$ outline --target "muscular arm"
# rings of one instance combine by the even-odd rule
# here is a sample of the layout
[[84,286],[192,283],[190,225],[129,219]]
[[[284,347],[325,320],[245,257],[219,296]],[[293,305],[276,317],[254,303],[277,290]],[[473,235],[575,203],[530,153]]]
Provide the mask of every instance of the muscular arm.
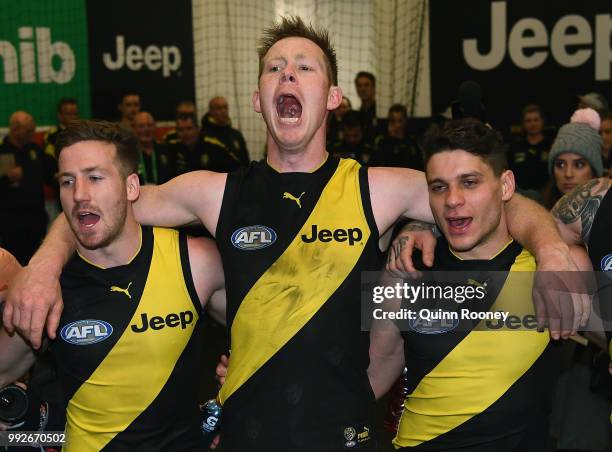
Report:
[[[404,343],[399,330],[393,321],[385,319],[375,319],[370,330],[370,347],[369,351],[370,363],[367,371],[371,386],[376,399],[382,397],[390,388],[401,373],[404,366]],[[381,308],[386,312],[398,312],[401,306],[401,300],[395,299],[386,301],[375,308]],[[395,278],[389,273],[382,274],[380,285],[392,285],[403,280]]]
[[170,227],[176,227],[195,222],[202,222],[207,229],[214,235],[216,230],[227,174],[207,171],[195,171],[177,177],[162,185],[141,187],[139,199],[134,205],[135,217],[140,224]]
[[598,179],[593,179],[577,187],[573,190],[562,197],[555,205],[551,211],[563,238],[569,244],[580,244],[587,245],[589,241],[591,228],[597,211],[599,208],[604,197],[612,184],[611,180],[607,178],[600,178]]
[[207,306],[213,318],[224,325],[226,324],[225,313],[225,288],[224,275],[220,255],[215,243],[211,239],[202,238],[188,237],[188,242],[189,258],[192,276],[198,296],[203,307]]
[[382,236],[401,216],[430,223],[434,222],[429,203],[428,191],[424,173],[420,171],[403,168],[393,168],[376,167],[368,169],[368,176],[372,208],[379,232]]

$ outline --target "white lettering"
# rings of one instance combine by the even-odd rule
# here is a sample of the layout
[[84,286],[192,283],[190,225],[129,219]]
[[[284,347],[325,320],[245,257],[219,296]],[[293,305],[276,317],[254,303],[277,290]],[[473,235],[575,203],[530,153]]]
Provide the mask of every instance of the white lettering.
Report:
[[[571,54],[567,50],[566,46],[592,44],[593,37],[591,29],[588,22],[582,16],[574,15],[568,15],[561,18],[554,26],[551,37],[551,51],[554,58],[559,64],[565,67],[577,67],[585,63],[592,56],[592,49],[586,49],[578,50]],[[568,33],[568,29],[575,29],[576,33]]]
[[548,38],[546,28],[542,22],[534,18],[525,18],[516,23],[511,31],[509,39],[508,50],[510,57],[516,66],[522,69],[533,69],[543,64],[548,56],[548,51],[541,51],[533,52],[531,56],[525,55],[524,49],[531,48],[546,47],[548,44]]

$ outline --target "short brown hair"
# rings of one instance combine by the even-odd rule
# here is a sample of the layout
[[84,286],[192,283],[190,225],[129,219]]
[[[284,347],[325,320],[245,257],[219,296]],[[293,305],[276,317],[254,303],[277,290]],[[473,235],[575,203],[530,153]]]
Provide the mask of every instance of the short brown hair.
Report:
[[58,158],[63,149],[83,141],[98,141],[113,144],[116,149],[116,157],[120,164],[121,170],[126,177],[131,174],[137,172],[139,160],[139,153],[137,145],[137,140],[132,131],[125,128],[116,123],[99,120],[78,120],[70,122],[66,128],[58,134],[56,145]]
[[501,134],[475,118],[464,118],[447,122],[442,128],[435,126],[431,127],[426,134],[424,145],[426,165],[432,156],[438,153],[448,151],[463,150],[479,157],[491,167],[496,177],[500,176],[508,167],[506,156],[506,148]]
[[528,113],[538,113],[543,120],[544,116],[543,111],[540,105],[536,104],[529,104],[523,108],[522,113],[522,120],[527,114]]
[[272,46],[277,42],[283,39],[293,37],[298,37],[308,39],[318,46],[323,52],[325,56],[325,61],[328,77],[332,85],[338,86],[338,71],[337,60],[335,50],[331,44],[328,32],[321,28],[316,28],[311,25],[306,25],[300,17],[294,16],[282,17],[280,22],[264,30],[258,50],[259,60],[259,78],[263,71],[263,59]]

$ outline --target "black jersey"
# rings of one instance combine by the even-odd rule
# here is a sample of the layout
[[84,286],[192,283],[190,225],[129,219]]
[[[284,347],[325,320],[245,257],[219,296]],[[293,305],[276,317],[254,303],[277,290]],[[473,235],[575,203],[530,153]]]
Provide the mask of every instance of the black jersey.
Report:
[[[598,286],[598,293],[599,305],[604,322],[608,323],[612,321],[612,240],[611,236],[612,232],[612,188],[609,188],[598,209],[592,224],[589,239],[587,246],[590,259],[594,269]],[[612,329],[608,324],[605,328],[608,339],[610,345],[612,345]],[[609,351],[612,357],[612,346]]]
[[191,277],[186,239],[173,230],[143,227],[141,248],[132,261],[126,265],[103,269],[76,255],[69,261],[61,276],[62,292],[65,306],[61,318],[58,338],[52,345],[67,405],[67,452],[112,451],[191,451],[202,450],[197,399],[199,383],[199,320],[201,308]]
[[321,452],[348,449],[373,450],[374,445],[370,435],[374,399],[367,375],[369,336],[360,329],[360,271],[380,269],[381,254],[378,248],[378,234],[370,204],[367,171],[354,161],[329,158],[324,164],[312,173],[279,173],[263,162],[253,164],[228,176],[216,237],[225,269],[227,293],[227,318],[231,331],[231,356],[227,379],[219,394],[224,405],[222,429],[224,451],[316,451]]
[[[491,260],[461,260],[451,252],[443,237],[436,246],[433,280],[441,284],[440,276],[456,278],[463,277],[463,285],[479,286],[484,289],[485,296],[477,301],[456,303],[454,299],[445,305],[459,313],[465,308],[473,312],[507,312],[514,316],[502,326],[499,320],[472,320],[462,316],[429,325],[418,320],[426,317],[419,309],[432,306],[433,300],[422,300],[414,309],[418,319],[409,322],[403,330],[405,357],[407,369],[407,395],[394,446],[398,449],[448,451],[544,451],[548,435],[547,422],[551,398],[549,389],[554,355],[549,346],[549,335],[517,326],[522,323],[535,329],[536,321],[531,300],[532,283],[535,259],[515,242],[509,244]],[[424,268],[415,254],[416,267]]]

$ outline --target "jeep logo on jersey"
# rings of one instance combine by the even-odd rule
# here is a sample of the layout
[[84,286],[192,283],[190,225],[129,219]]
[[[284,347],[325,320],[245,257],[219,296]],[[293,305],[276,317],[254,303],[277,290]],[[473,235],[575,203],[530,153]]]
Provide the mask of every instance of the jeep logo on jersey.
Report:
[[194,319],[194,314],[190,311],[185,311],[178,313],[170,313],[164,317],[158,316],[154,316],[149,319],[147,313],[141,313],[140,320],[137,324],[132,324],[131,327],[132,331],[136,333],[142,333],[150,328],[153,330],[160,330],[166,327],[174,328],[178,326],[182,329],[184,329],[189,325],[191,325]]
[[607,254],[609,255],[604,256],[601,262],[601,270],[605,273],[607,277],[612,278],[612,254]]
[[104,52],[103,57],[104,65],[110,70],[119,70],[125,66],[132,71],[138,71],[145,67],[151,71],[156,71],[161,70],[163,77],[169,77],[171,73],[180,69],[182,60],[181,53],[178,47],[174,46],[162,46],[161,48],[154,45],[150,45],[145,48],[133,44],[125,47],[125,37],[119,34],[116,38],[115,58],[113,59],[110,52]]
[[318,230],[317,225],[313,224],[310,235],[306,234],[301,234],[302,241],[305,243],[312,243],[317,240],[324,243],[333,241],[340,242],[344,242],[348,241],[349,246],[353,246],[356,242],[360,242],[364,236],[360,228],[353,228],[343,229],[341,228],[333,230],[325,229]]
[[276,241],[277,235],[275,231],[268,227],[260,225],[255,225],[253,226],[249,226],[243,227],[235,231],[234,232],[231,237],[231,243],[237,248],[243,250],[255,250],[265,248],[271,245]]
[[413,319],[409,319],[409,327],[414,331],[421,334],[442,334],[454,330],[459,324],[459,319],[427,319],[418,315]]
[[60,336],[64,341],[74,345],[88,345],[103,341],[112,335],[113,329],[109,323],[104,321],[88,319],[89,320],[79,320],[66,325],[61,329]]

